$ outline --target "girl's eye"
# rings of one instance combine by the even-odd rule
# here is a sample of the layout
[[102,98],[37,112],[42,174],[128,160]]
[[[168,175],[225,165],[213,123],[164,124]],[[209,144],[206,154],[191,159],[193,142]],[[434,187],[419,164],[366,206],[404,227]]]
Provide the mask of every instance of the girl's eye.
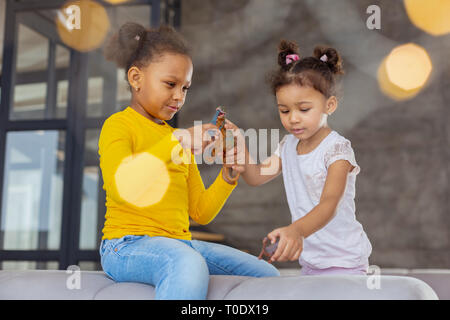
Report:
[[280,111],[281,113],[286,114],[290,111]]
[[302,112],[306,112],[310,110],[311,109],[301,109]]
[[175,83],[171,82],[167,82],[165,83],[171,87],[174,87],[175,85]]

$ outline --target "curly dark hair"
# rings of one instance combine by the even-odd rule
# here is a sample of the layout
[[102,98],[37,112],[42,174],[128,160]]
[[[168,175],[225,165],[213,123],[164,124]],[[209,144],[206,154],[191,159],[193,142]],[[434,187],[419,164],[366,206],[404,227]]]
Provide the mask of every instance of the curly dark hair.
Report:
[[[309,86],[320,92],[327,98],[336,94],[336,84],[337,76],[344,73],[342,66],[342,60],[336,49],[325,46],[317,46],[314,50],[313,56],[301,58],[299,52],[298,45],[293,41],[281,40],[278,49],[278,62],[279,68],[269,74],[268,81],[275,96],[278,89],[282,86],[294,83],[304,86]],[[298,55],[299,59],[295,61],[286,61],[287,55]]]
[[127,22],[120,27],[119,31],[110,38],[104,47],[103,54],[107,60],[115,62],[119,68],[124,68],[125,72],[125,79],[128,80],[127,75],[128,71],[132,66],[136,66],[140,68],[147,66],[151,62],[160,55],[167,52],[172,53],[182,54],[190,57],[190,51],[186,43],[179,33],[172,26],[161,26],[157,29],[148,29],[139,24],[132,22]]

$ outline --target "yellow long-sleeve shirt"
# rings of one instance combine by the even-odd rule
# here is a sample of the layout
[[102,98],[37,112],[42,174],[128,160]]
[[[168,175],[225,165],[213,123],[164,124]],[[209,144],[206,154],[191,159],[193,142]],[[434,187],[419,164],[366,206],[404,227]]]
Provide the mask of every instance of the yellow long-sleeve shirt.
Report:
[[182,148],[172,133],[175,129],[166,123],[158,124],[148,119],[128,106],[125,110],[115,113],[104,122],[99,139],[100,168],[102,172],[106,194],[106,219],[103,231],[103,239],[119,238],[125,235],[138,235],[161,236],[190,240],[189,223],[189,216],[195,221],[201,224],[207,224],[216,216],[237,184],[231,185],[224,180],[221,171],[212,185],[206,190],[193,155],[189,152],[184,154],[192,161],[177,161],[183,158],[173,156]]

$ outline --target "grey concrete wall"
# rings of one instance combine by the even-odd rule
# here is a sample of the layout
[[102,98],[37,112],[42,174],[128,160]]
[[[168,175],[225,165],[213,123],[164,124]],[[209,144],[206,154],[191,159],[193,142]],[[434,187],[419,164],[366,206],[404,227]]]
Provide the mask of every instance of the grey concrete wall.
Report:
[[[342,94],[338,111],[329,119],[330,126],[352,141],[361,172],[357,177],[356,212],[357,218],[363,225],[373,245],[370,263],[384,267],[420,268],[425,267],[450,268],[450,208],[449,204],[450,148],[450,65],[449,61],[450,35],[435,38],[414,27],[409,21],[401,1],[291,0],[209,0],[182,1],[182,32],[193,48],[194,70],[193,84],[185,105],[180,113],[180,127],[191,126],[194,120],[209,121],[217,105],[226,105],[231,120],[244,129],[281,128],[280,140],[285,131],[280,123],[274,98],[264,80],[267,72],[276,66],[276,47],[281,38],[293,39],[299,43],[302,55],[311,55],[315,44],[328,44],[337,48],[343,56],[346,73],[342,81]],[[261,187],[248,187],[242,179],[217,218],[207,226],[208,230],[225,234],[228,244],[255,254],[259,253],[261,239],[274,228],[290,223],[290,213],[286,202],[282,176]],[[408,42],[414,42],[426,48],[431,57],[434,67],[429,83],[419,95],[412,99],[400,102],[394,101],[381,93],[376,78],[377,69],[383,58],[396,46]],[[381,30],[367,30],[366,25],[366,7],[375,3],[381,7]],[[219,166],[199,165],[206,186],[212,182],[219,170]],[[278,266],[297,266],[296,262],[278,264]]]

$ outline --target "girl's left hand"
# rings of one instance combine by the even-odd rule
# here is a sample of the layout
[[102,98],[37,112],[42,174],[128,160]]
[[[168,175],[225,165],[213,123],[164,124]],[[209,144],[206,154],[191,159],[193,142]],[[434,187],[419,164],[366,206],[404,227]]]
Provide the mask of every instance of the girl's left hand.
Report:
[[271,263],[275,261],[293,261],[298,260],[303,249],[303,241],[304,237],[300,234],[293,224],[285,227],[275,229],[267,235],[271,243],[275,243],[278,237],[279,241],[277,249],[268,262]]
[[[189,149],[194,155],[203,153],[208,146],[213,143],[213,141],[219,137],[220,133],[218,129],[215,125],[210,123],[206,123],[191,127],[187,129],[177,129],[172,133],[179,141],[181,145],[184,149]],[[214,133],[214,138],[209,134],[206,133]]]

